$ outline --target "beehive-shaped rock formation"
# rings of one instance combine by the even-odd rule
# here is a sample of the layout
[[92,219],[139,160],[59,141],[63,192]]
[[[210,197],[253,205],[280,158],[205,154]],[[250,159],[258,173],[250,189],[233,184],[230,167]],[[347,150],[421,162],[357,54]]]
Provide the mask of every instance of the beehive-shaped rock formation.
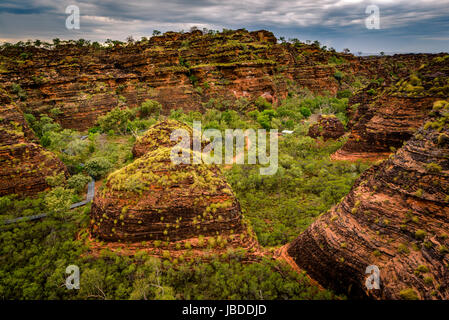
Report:
[[[449,293],[449,130],[449,103],[441,101],[435,103],[431,117],[395,155],[382,163],[367,170],[357,181],[348,195],[337,205],[317,220],[289,246],[288,252],[294,259],[299,267],[308,271],[310,275],[323,284],[352,296],[388,299],[449,299]],[[364,285],[367,277],[366,268],[372,264],[380,269],[380,290],[370,290]]]
[[[94,235],[105,240],[115,241],[160,240],[169,241],[186,239],[200,236],[227,235],[238,233],[242,230],[240,206],[233,193],[217,166],[204,164],[175,164],[170,160],[171,148],[163,147],[146,153],[129,165],[111,174],[105,182],[104,189],[96,194],[92,207],[92,230]],[[185,150],[193,159],[194,153],[189,149]]]

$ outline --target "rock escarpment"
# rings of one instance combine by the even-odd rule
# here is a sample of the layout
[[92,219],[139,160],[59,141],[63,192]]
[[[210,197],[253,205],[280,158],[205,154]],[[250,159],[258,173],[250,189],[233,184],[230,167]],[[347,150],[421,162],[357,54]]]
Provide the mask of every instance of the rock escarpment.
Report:
[[17,194],[21,196],[30,196],[45,190],[49,187],[46,181],[46,177],[52,176],[64,172],[67,177],[68,172],[64,164],[53,154],[46,150],[36,143],[34,134],[27,125],[22,113],[12,104],[0,107],[0,196],[11,194]]
[[211,105],[227,108],[235,102],[235,108],[245,107],[245,103],[236,103],[241,97],[251,101],[261,96],[274,103],[286,97],[291,90],[308,89],[316,93],[336,94],[339,90],[348,88],[356,79],[369,79],[382,76],[386,79],[415,69],[417,63],[428,56],[422,55],[362,58],[347,54],[324,50],[316,45],[301,43],[278,43],[272,33],[267,31],[256,31],[236,30],[219,33],[204,33],[197,31],[186,33],[167,32],[163,35],[132,43],[116,43],[106,47],[88,45],[83,41],[58,43],[51,48],[26,46],[19,47],[11,46],[0,51],[0,86],[14,98],[22,111],[37,115],[56,109],[56,119],[63,127],[84,130],[94,125],[97,118],[118,106],[136,107],[147,99],[158,100],[163,106],[163,113],[168,114],[171,109],[178,109],[202,111]]
[[319,115],[317,123],[314,124],[309,128],[308,135],[313,138],[321,137],[325,140],[332,139],[337,139],[345,133],[343,124],[341,122],[338,118],[332,115]]
[[[337,205],[317,220],[289,246],[288,253],[292,256],[299,267],[308,271],[310,275],[318,281],[350,296],[384,299],[449,299],[449,236],[449,103],[442,101],[435,103],[430,118],[395,155],[368,170],[358,179],[348,195]],[[380,271],[380,290],[370,290],[364,285],[368,275],[364,273],[369,265],[376,265]]]
[[350,101],[350,107],[356,110],[349,124],[351,128],[351,133],[347,142],[342,148],[333,155],[334,159],[339,160],[361,158],[383,158],[403,144],[423,123],[434,102],[449,97],[448,83],[449,79],[449,55],[435,58],[404,79],[390,85],[372,84],[354,96]]

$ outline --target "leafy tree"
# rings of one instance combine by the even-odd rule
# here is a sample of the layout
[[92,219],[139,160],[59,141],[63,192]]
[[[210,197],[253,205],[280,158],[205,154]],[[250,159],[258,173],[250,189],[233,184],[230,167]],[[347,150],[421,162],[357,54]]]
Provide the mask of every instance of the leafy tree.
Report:
[[272,106],[272,104],[267,101],[264,97],[261,96],[256,99],[255,104],[259,111],[262,111],[266,109],[270,109]]
[[93,158],[86,162],[85,167],[86,172],[96,180],[101,178],[105,176],[109,171],[112,167],[112,166],[111,162],[107,159],[103,157],[96,157],[98,158]]
[[311,112],[309,108],[304,106],[300,108],[300,113],[306,118],[308,118],[311,114]]
[[97,120],[99,126],[103,132],[108,132],[112,130],[116,133],[121,134],[125,134],[128,130],[128,121],[135,119],[135,111],[128,108],[121,109],[116,107],[104,116],[99,117],[98,122]]

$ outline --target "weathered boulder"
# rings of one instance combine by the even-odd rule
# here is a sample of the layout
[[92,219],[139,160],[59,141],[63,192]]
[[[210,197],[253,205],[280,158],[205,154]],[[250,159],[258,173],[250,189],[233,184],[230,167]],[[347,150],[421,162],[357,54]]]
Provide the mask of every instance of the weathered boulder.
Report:
[[333,115],[319,115],[317,122],[309,128],[308,135],[313,138],[323,137],[324,140],[333,139],[337,139],[345,133],[343,124],[338,118]]

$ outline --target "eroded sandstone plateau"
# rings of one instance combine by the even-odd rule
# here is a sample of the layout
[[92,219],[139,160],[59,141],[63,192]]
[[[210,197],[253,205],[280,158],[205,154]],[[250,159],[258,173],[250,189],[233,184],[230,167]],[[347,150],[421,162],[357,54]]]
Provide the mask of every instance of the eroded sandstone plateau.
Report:
[[418,68],[422,61],[429,59],[429,55],[401,55],[378,57],[357,57],[351,54],[324,50],[314,44],[296,43],[279,43],[272,33],[264,30],[251,32],[244,30],[236,30],[213,34],[204,34],[200,31],[185,33],[170,32],[134,43],[112,45],[108,47],[90,46],[72,42],[57,45],[52,48],[22,47],[7,47],[0,52],[0,88],[16,101],[19,108],[24,112],[38,116],[43,113],[51,114],[51,110],[58,109],[56,120],[65,128],[84,130],[93,126],[98,118],[116,107],[137,107],[147,99],[155,99],[163,105],[163,113],[167,114],[173,109],[178,109],[203,111],[213,105],[217,108],[245,108],[245,103],[237,99],[253,100],[261,96],[272,102],[277,102],[288,96],[289,92],[307,89],[315,93],[335,95],[339,90],[347,89],[356,80],[362,85],[370,79],[382,77],[387,84],[394,78],[399,78]]

